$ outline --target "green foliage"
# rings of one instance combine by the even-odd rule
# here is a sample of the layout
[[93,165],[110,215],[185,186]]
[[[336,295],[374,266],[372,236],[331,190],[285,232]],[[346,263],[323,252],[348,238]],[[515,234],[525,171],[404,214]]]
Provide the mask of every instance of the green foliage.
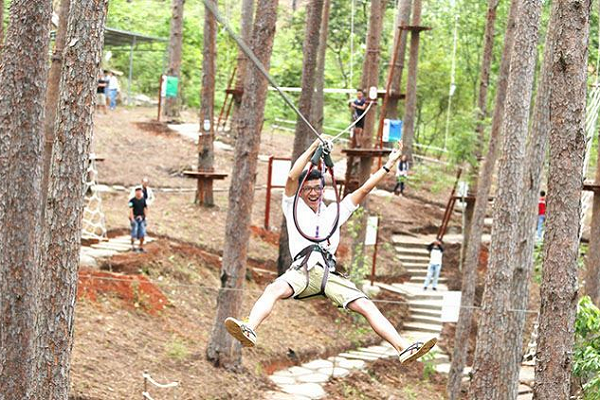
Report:
[[588,296],[584,296],[579,301],[575,326],[575,341],[573,371],[574,375],[581,379],[585,400],[600,400],[600,310],[596,307]]
[[[364,253],[364,246],[362,241],[360,241],[352,248],[352,262],[350,266],[347,270],[348,275],[350,280],[357,285],[361,283],[369,271],[370,267],[368,258]],[[365,211],[363,207],[359,207],[354,213],[346,225],[349,236],[356,242],[361,231],[363,222],[365,218]]]
[[429,380],[432,375],[436,372],[435,355],[438,352],[434,351],[430,351],[430,352],[424,355],[420,360],[423,364],[424,367],[423,372],[423,379],[428,380]]
[[176,361],[182,361],[186,359],[189,354],[189,350],[183,340],[177,337],[173,337],[171,341],[165,344],[165,351],[168,357]]

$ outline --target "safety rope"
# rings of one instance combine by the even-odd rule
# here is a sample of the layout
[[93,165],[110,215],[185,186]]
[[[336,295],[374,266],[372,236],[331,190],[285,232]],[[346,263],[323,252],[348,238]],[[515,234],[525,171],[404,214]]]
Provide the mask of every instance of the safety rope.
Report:
[[[156,286],[179,288],[185,288],[203,291],[214,291],[241,292],[262,294],[263,290],[255,290],[240,288],[219,287],[213,286],[209,286],[198,284],[185,284],[149,281],[147,282]],[[133,282],[132,279],[96,276],[85,276],[80,278],[105,281],[124,282]],[[392,300],[371,299],[372,302],[386,304],[409,305],[412,303],[406,301]],[[480,306],[470,306],[450,305],[446,305],[447,308],[462,309],[472,309],[479,310],[483,308]],[[519,309],[508,309],[507,312],[519,312],[533,314],[539,314],[539,310]]]
[[[300,184],[297,189],[293,204],[293,220],[297,230],[306,239],[315,243],[320,243],[329,240],[337,230],[339,222],[340,210],[340,200],[334,173],[333,168],[333,162],[330,155],[330,148],[324,148],[323,146],[319,146],[315,152],[311,160],[311,164]],[[301,191],[302,191],[307,180],[314,167],[318,166],[319,162],[322,162],[323,170],[327,169],[330,174],[336,198],[336,217],[328,234],[321,238],[319,237],[318,226],[315,236],[311,236],[307,234],[301,229],[297,216],[297,209]],[[321,183],[323,186],[322,190],[324,190],[324,179],[325,175],[321,171]],[[321,193],[317,212],[320,213],[322,197],[322,191]]]

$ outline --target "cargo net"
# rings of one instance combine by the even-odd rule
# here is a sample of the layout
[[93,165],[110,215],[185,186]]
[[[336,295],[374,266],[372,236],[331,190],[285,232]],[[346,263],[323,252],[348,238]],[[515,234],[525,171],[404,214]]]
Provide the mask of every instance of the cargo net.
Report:
[[85,177],[84,188],[85,207],[82,220],[82,238],[87,239],[104,240],[107,236],[105,215],[102,211],[102,203],[99,192],[97,189],[97,175],[96,160],[91,156]]

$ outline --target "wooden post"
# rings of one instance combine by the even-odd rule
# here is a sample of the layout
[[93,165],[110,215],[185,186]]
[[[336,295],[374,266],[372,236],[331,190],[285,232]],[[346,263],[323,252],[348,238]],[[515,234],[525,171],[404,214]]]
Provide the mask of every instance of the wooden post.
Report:
[[269,230],[270,203],[271,201],[271,188],[272,172],[273,156],[270,156],[268,162],[267,188],[266,191],[266,202],[265,213],[264,226],[265,230]]
[[159,83],[158,100],[158,110],[157,121],[160,122],[161,112],[162,95],[163,79],[163,74],[162,76],[161,74]]

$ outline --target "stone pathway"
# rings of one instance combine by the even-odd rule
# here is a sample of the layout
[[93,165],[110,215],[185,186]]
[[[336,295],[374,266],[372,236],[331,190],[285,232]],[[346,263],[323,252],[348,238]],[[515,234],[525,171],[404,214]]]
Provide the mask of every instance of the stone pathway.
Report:
[[[80,253],[80,264],[83,265],[93,267],[97,267],[98,265],[97,259],[110,257],[118,253],[131,251],[131,237],[126,235],[117,237],[89,246],[82,246]],[[146,244],[156,240],[148,236],[144,239]]]

